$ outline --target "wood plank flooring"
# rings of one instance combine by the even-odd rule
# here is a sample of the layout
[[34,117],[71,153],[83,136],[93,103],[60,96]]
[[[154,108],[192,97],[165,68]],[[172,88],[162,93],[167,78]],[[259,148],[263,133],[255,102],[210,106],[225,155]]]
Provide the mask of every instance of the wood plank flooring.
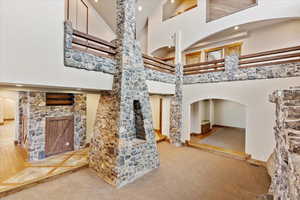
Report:
[[15,122],[13,121],[9,121],[4,123],[4,125],[0,126],[0,182],[12,176],[26,168],[25,167],[26,151],[22,148],[14,145],[15,127]]

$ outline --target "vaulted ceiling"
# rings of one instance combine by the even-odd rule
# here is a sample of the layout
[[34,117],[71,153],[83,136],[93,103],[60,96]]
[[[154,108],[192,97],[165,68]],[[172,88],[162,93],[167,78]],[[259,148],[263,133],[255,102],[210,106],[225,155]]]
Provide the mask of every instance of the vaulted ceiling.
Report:
[[[106,22],[111,28],[114,32],[116,29],[116,0],[98,0],[98,2],[95,2],[95,0],[89,0],[98,12],[103,18]],[[138,0],[137,2],[137,6],[142,6],[142,9],[143,8],[141,12],[137,11],[137,34],[139,35],[147,23],[148,15],[149,17],[158,5],[159,7],[161,0]]]

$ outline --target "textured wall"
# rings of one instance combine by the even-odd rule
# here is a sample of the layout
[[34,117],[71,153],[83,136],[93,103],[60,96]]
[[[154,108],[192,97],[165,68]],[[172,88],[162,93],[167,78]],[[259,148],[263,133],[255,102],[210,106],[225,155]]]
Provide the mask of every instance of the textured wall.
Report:
[[276,143],[275,153],[270,159],[268,163],[269,172],[271,172],[272,180],[270,191],[274,196],[274,200],[296,200],[300,199],[300,119],[300,108],[299,110],[300,102],[300,88],[292,88],[289,90],[285,90],[275,91],[270,97],[270,101],[276,104],[276,125],[274,128]]
[[[46,106],[46,93],[42,92],[20,92],[20,96],[19,107],[20,116],[27,116],[27,124],[23,124],[28,127],[28,142],[27,146],[29,155],[29,161],[35,161],[40,160],[45,158],[45,143],[46,129],[45,131],[47,117],[55,117],[74,116],[74,149],[77,150],[85,146],[86,132],[86,96],[81,94],[76,94],[74,100],[75,102],[73,106]],[[20,122],[20,127],[22,127],[22,122]]]
[[176,67],[176,83],[175,81],[176,87],[176,91],[174,97],[171,98],[171,109],[170,114],[171,112],[170,121],[170,139],[171,143],[177,145],[177,146],[181,145],[181,141],[183,122],[183,107],[182,109],[183,103],[183,67],[181,64],[177,64]]

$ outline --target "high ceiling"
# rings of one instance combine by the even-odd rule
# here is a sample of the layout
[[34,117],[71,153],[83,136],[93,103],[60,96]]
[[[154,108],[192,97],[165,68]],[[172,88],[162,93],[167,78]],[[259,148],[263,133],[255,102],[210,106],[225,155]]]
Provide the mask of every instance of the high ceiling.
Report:
[[[97,4],[94,0],[89,0],[91,3],[106,22],[111,28],[114,32],[116,29],[116,0],[98,0]],[[139,35],[147,23],[148,15],[149,17],[156,7],[160,5],[161,0],[138,0],[137,3],[138,6],[142,6],[142,8],[143,8],[141,12],[137,11],[137,34]]]

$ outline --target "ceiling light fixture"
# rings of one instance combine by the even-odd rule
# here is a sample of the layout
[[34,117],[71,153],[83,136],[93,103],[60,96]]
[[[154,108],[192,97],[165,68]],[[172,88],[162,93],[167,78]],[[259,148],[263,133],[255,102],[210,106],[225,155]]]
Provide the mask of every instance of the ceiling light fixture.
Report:
[[98,0],[95,0],[96,3],[98,3]]
[[239,29],[239,26],[235,26],[234,29],[237,30]]
[[171,0],[171,3],[175,3],[175,0]]
[[141,11],[142,11],[143,7],[140,5],[139,7],[138,5],[138,10]]

